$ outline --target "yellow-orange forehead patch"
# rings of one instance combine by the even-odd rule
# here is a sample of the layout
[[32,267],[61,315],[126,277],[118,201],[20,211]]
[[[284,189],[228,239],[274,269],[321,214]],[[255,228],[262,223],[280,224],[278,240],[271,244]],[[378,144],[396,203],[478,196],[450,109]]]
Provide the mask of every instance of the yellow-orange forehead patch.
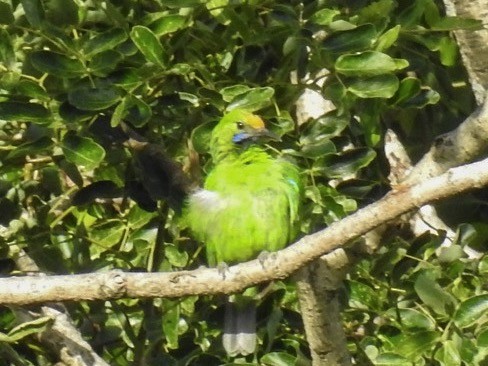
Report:
[[246,121],[245,122],[255,129],[257,129],[264,128],[265,126],[263,121],[259,116],[252,114],[250,114],[250,115],[246,117]]

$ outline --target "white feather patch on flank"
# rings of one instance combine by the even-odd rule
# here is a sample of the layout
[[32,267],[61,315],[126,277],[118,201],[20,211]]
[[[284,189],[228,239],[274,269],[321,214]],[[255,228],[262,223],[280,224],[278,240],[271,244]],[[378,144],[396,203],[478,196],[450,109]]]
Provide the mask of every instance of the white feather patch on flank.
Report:
[[191,195],[190,199],[191,203],[207,210],[213,210],[220,207],[226,202],[217,192],[201,189]]

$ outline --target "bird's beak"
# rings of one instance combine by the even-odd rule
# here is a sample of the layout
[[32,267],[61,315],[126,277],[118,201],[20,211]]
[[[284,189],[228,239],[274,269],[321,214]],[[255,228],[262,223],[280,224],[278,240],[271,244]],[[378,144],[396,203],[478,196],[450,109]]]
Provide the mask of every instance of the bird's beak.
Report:
[[258,138],[262,138],[271,140],[275,141],[279,141],[281,140],[280,136],[271,131],[266,128],[260,128],[259,129],[255,129],[252,133],[253,137]]

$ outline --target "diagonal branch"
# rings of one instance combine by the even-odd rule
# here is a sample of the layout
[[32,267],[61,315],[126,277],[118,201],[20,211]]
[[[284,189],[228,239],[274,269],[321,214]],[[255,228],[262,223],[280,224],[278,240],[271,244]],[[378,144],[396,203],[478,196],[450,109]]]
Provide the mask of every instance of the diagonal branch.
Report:
[[123,297],[141,298],[146,297],[182,297],[180,296],[239,292],[249,286],[262,282],[287,277],[306,264],[322,255],[342,246],[380,225],[421,206],[434,201],[449,197],[468,190],[488,185],[488,158],[478,162],[452,169],[443,174],[411,186],[400,185],[380,200],[314,234],[306,236],[294,244],[269,256],[265,261],[254,260],[230,267],[225,273],[225,278],[216,268],[166,273],[125,273],[118,271],[103,273],[55,276],[0,278],[0,304],[22,304],[52,301],[108,299]]

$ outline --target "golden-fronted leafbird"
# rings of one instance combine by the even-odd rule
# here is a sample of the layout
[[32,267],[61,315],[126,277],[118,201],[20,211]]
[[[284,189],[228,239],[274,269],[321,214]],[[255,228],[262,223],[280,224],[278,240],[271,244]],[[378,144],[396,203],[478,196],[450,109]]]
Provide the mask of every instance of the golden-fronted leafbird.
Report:
[[[294,164],[282,158],[276,157],[266,151],[263,142],[274,136],[266,129],[262,119],[256,115],[244,110],[233,110],[224,116],[212,131],[210,145],[213,167],[206,178],[203,188],[193,191],[188,197],[183,210],[184,218],[196,239],[204,243],[209,266],[216,266],[221,263],[230,264],[247,261],[255,258],[263,251],[271,252],[281,249],[293,240],[296,233],[302,189],[298,169]],[[233,295],[226,307],[223,343],[228,354],[233,356],[239,354],[246,355],[254,352],[256,347],[256,319],[255,302],[251,296]]]

